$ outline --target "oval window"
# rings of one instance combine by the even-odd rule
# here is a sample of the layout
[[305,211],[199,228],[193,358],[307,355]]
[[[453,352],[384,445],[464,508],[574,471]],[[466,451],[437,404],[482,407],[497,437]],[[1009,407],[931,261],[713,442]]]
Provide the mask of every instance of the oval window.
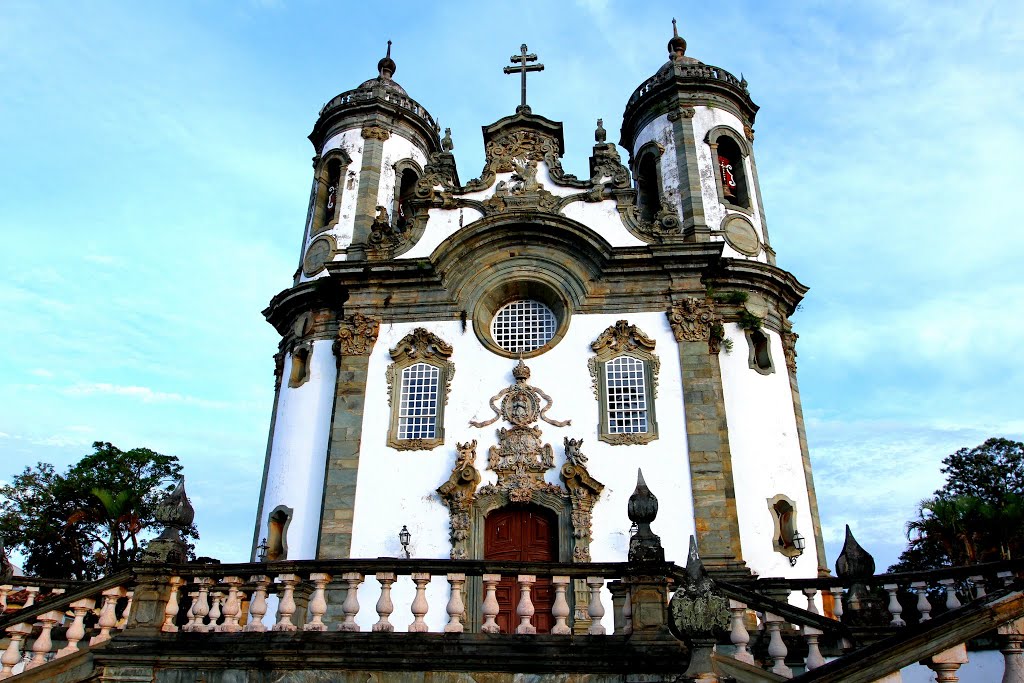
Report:
[[495,343],[504,350],[513,353],[526,353],[541,348],[554,337],[559,322],[550,308],[541,302],[528,299],[513,301],[501,307],[495,314],[491,324],[491,336]]

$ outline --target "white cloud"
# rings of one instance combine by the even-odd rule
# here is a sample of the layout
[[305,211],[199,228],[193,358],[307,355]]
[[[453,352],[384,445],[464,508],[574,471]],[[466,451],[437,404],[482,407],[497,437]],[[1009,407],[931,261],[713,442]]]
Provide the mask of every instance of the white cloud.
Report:
[[224,403],[171,392],[163,392],[140,386],[127,386],[104,383],[90,383],[86,384],[78,384],[65,388],[62,393],[72,396],[110,395],[136,398],[146,403],[164,402],[181,403],[214,408],[224,407]]

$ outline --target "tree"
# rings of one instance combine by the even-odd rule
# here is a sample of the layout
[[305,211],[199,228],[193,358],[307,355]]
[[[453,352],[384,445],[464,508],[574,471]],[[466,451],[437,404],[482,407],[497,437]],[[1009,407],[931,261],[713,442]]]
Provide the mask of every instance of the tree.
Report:
[[947,476],[944,486],[935,492],[934,497],[921,502],[916,519],[907,523],[908,547],[889,571],[909,571],[970,564],[1020,557],[1024,551],[1024,443],[998,438],[991,438],[973,449],[961,448],[944,459],[941,472]]
[[[177,458],[143,448],[122,451],[108,442],[94,442],[92,452],[60,475],[52,465],[43,463],[27,468],[8,485],[0,487],[0,536],[5,537],[8,547],[18,549],[25,557],[25,572],[41,576],[89,580],[121,568],[138,559],[149,537],[160,529],[154,517],[157,505],[173,487],[182,470]],[[185,538],[199,538],[194,526],[185,531]]]

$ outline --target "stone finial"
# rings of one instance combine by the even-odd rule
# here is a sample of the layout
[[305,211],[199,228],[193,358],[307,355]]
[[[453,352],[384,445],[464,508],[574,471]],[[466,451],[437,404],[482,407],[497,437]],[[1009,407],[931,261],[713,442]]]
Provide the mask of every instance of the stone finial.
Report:
[[603,118],[598,118],[595,133],[595,141],[599,143],[606,143],[607,133],[603,125]]
[[631,537],[628,558],[629,562],[659,561],[664,562],[664,550],[660,542],[660,538],[651,530],[650,525],[657,516],[658,508],[657,498],[651,492],[647,486],[642,475],[642,471],[638,467],[638,483],[628,502],[627,510],[629,519],[637,525],[637,532]]
[[856,541],[849,526],[846,525],[845,541],[841,552],[836,561],[835,567],[837,577],[845,579],[862,579],[872,576],[875,571],[875,562],[872,556]]
[[668,43],[668,49],[670,60],[675,61],[681,58],[685,55],[687,45],[686,40],[679,36],[678,32],[676,19],[672,18],[673,32],[673,36]]
[[387,40],[387,51],[386,56],[379,61],[377,66],[380,78],[388,80],[391,79],[397,68],[396,64],[391,57],[391,52],[392,40]]
[[523,383],[530,378],[531,374],[529,367],[524,364],[522,358],[520,357],[518,364],[513,368],[512,373],[515,380],[519,383]]
[[689,550],[686,568],[687,579],[678,586],[669,604],[670,616],[669,627],[673,634],[682,639],[686,638],[694,641],[709,640],[712,644],[716,638],[725,634],[729,624],[729,604],[727,599],[717,591],[714,582],[709,576],[699,557],[695,537],[691,535],[689,541]]
[[446,152],[450,152],[454,149],[454,145],[451,136],[451,128],[445,128],[445,134],[441,141],[441,145],[442,151]]
[[181,477],[173,491],[166,496],[157,507],[154,517],[164,528],[163,532],[149,543],[143,557],[144,562],[184,563],[187,559],[187,546],[180,532],[188,528],[194,520],[195,512],[185,492],[184,477]]

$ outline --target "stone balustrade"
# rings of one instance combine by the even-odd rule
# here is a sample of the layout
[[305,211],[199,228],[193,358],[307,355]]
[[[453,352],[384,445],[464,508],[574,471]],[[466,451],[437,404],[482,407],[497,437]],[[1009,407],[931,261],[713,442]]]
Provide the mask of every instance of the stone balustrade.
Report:
[[746,83],[722,68],[702,63],[680,63],[673,64],[670,71],[662,71],[649,78],[636,88],[628,100],[627,109],[642,99],[660,83],[673,77],[677,77],[689,81],[707,81],[724,84],[747,96]]
[[321,108],[320,113],[321,117],[339,107],[371,101],[377,99],[388,102],[415,115],[424,120],[431,130],[439,130],[438,124],[425,108],[412,98],[390,89],[379,88],[375,89],[364,89],[360,88],[344,92],[334,97]]

